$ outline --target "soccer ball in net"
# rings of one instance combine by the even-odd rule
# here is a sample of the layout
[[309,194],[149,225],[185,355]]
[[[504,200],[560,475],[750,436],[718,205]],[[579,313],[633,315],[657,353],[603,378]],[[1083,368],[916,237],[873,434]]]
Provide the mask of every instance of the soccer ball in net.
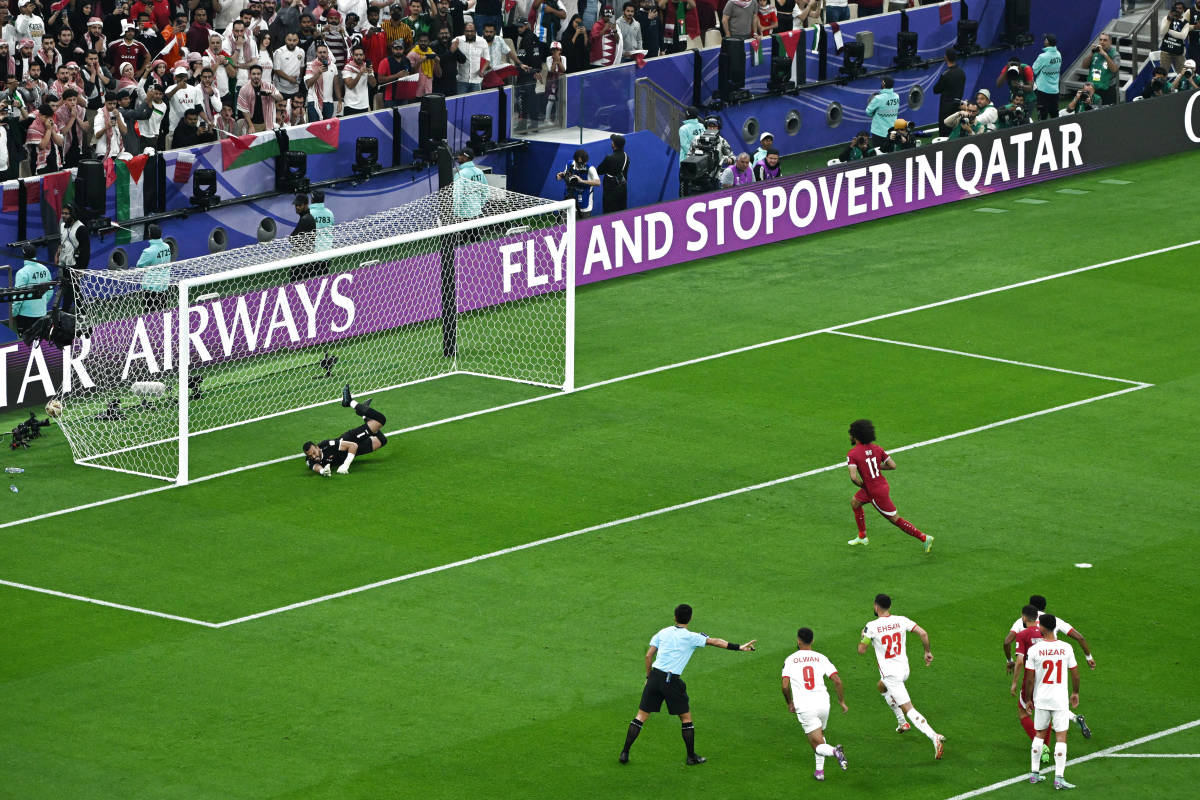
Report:
[[57,398],[52,398],[46,403],[45,410],[48,416],[53,418],[57,418],[61,416],[63,409],[63,403]]

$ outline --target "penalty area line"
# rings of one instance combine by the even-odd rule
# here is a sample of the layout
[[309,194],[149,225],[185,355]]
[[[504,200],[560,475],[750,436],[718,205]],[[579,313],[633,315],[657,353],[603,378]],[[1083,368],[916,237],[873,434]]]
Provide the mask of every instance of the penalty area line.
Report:
[[[1200,726],[1200,719],[1179,725],[1153,733],[1088,754],[1067,761],[1068,766],[1081,764],[1098,758],[1117,757],[1120,751]],[[947,800],[967,800],[1008,786],[1027,781],[1030,773],[1026,772],[1019,776],[1001,781],[947,798]],[[1042,773],[1048,773],[1053,771],[1053,767],[1048,767],[1041,770]]]
[[[765,341],[599,381],[576,387],[573,392],[547,394],[413,426],[387,433],[392,436],[449,423],[589,390],[722,358],[795,341],[825,333],[838,333],[849,328],[1050,281],[1199,245],[1198,239],[1052,274],[864,318],[832,326]],[[0,524],[0,530],[118,502],[134,499],[161,491],[179,488],[175,483],[57,510]],[[188,485],[298,459],[299,453],[263,461],[192,479]]]
[[188,623],[209,628],[219,628],[219,624],[182,616],[94,598],[1,579],[0,585],[82,602],[141,614],[175,621]]
[[[275,608],[218,623],[214,627],[222,628],[306,607],[429,575],[596,532],[780,485],[818,474],[845,468],[845,461],[840,461],[833,464],[652,510],[460,560]],[[890,452],[903,452],[967,436],[1147,388],[1148,385],[1138,385],[1009,418],[894,448]]]

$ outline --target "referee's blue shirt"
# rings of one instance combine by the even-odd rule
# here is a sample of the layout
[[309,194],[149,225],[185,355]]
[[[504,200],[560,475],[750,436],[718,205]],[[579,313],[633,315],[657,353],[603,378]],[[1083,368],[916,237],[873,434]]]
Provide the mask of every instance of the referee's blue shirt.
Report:
[[678,675],[683,672],[695,648],[704,647],[707,639],[705,634],[690,631],[680,626],[669,626],[656,633],[649,643],[658,650],[657,655],[652,667],[661,671]]

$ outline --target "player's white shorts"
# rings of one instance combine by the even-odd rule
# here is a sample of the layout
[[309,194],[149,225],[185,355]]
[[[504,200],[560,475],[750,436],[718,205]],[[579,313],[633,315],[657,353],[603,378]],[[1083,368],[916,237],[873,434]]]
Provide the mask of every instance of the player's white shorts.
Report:
[[910,697],[904,683],[904,679],[897,676],[881,676],[881,679],[887,691],[891,696],[897,705],[901,706],[906,703],[910,703]]
[[1048,725],[1052,725],[1054,732],[1062,732],[1068,730],[1074,715],[1068,709],[1050,710],[1039,708],[1035,708],[1033,717],[1035,730],[1045,730]]
[[823,703],[810,705],[805,707],[797,707],[796,715],[805,733],[809,734],[818,729],[822,729],[826,727],[830,711],[830,703],[827,697]]

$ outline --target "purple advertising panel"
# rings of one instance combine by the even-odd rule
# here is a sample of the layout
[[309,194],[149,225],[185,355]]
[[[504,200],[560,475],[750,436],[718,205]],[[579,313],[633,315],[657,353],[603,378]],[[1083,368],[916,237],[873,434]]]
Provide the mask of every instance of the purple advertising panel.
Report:
[[[576,281],[581,285],[694,260],[1123,163],[1188,151],[1200,146],[1200,92],[1180,94],[838,165],[810,173],[577,222],[575,249]],[[195,303],[190,320],[192,356],[202,362],[246,354],[319,345],[440,317],[442,280],[441,254],[436,252],[397,261],[365,262],[351,269],[270,288]],[[460,314],[564,289],[568,246],[561,225],[543,229],[515,230],[499,238],[457,247],[454,260]],[[86,385],[87,350],[70,359],[48,344],[31,351],[21,343],[0,348],[0,405],[42,402],[56,388]],[[147,367],[170,368],[171,311],[107,324],[94,332],[90,350],[116,353],[127,365],[141,359]]]

